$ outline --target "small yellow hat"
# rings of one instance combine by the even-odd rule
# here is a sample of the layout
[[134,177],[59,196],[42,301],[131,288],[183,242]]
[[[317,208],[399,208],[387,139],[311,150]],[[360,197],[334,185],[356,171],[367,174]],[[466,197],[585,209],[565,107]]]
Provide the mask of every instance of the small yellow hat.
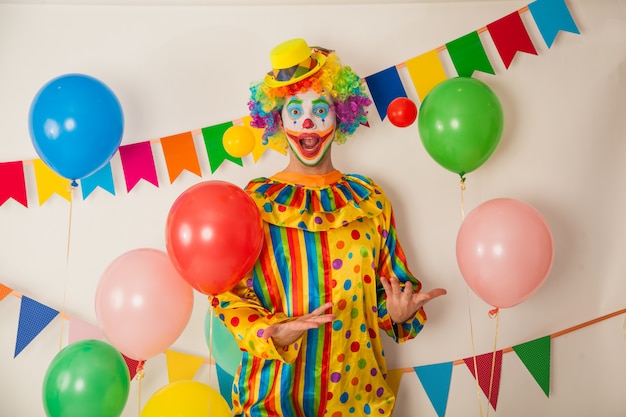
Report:
[[284,42],[273,48],[270,52],[270,58],[272,69],[265,77],[264,82],[271,87],[278,87],[293,84],[314,74],[324,65],[328,51],[321,48],[313,48],[309,47],[305,40],[300,38],[296,38]]

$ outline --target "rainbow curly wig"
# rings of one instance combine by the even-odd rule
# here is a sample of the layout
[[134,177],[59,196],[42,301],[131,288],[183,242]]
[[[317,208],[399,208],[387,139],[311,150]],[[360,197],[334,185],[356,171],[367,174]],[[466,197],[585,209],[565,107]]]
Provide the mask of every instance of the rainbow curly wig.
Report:
[[277,145],[287,147],[286,137],[280,126],[281,111],[286,99],[292,96],[312,89],[318,93],[329,92],[333,100],[337,119],[337,130],[335,136],[335,142],[341,144],[345,142],[347,137],[351,136],[361,124],[365,124],[367,120],[367,114],[366,107],[372,103],[364,88],[363,81],[349,66],[342,66],[339,58],[334,52],[330,52],[324,65],[318,72],[293,84],[277,87],[270,87],[263,82],[255,84],[250,87],[251,96],[248,105],[252,119],[250,125],[257,128],[263,128],[263,145],[271,141]]

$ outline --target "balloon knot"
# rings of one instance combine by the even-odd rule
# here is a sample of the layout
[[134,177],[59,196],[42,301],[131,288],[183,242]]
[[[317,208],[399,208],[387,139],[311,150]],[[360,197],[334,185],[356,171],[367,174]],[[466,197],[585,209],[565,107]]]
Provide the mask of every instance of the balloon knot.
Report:
[[135,379],[139,380],[143,378],[145,374],[144,372],[144,368],[145,360],[139,360],[136,367],[136,372]]
[[76,180],[72,180],[70,184],[73,188],[78,186],[78,184]]
[[494,318],[498,315],[499,311],[499,308],[497,307],[491,310],[490,310],[488,314],[490,318]]

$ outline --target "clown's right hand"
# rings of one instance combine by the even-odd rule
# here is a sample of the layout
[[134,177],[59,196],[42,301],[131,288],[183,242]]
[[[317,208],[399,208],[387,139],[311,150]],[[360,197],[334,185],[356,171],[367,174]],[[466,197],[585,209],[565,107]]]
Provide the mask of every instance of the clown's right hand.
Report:
[[317,308],[310,313],[285,322],[273,324],[264,330],[262,338],[267,339],[271,338],[275,345],[283,347],[292,344],[302,336],[305,331],[316,328],[331,322],[335,319],[335,315],[331,314],[322,314],[334,306],[331,301]]

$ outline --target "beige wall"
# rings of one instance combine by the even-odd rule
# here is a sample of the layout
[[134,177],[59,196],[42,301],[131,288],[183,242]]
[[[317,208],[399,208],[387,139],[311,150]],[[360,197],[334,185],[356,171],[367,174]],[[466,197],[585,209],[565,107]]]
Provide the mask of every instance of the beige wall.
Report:
[[[246,113],[247,86],[269,69],[267,53],[274,44],[297,35],[334,50],[363,77],[418,56],[527,5],[522,1],[319,6],[152,6],[0,5],[0,162],[36,159],[27,131],[28,108],[37,90],[55,76],[77,71],[97,77],[113,89],[123,105],[126,124],[123,144],[141,142],[237,119]],[[626,11],[623,0],[601,1],[567,0],[582,34],[560,33],[549,50],[535,29],[530,31],[539,55],[518,54],[507,71],[488,37],[484,45],[498,75],[474,74],[490,85],[503,104],[506,125],[499,148],[483,166],[468,175],[463,208],[467,211],[495,197],[512,197],[530,203],[545,216],[555,239],[555,259],[551,274],[540,290],[524,303],[502,311],[497,336],[498,350],[545,336],[626,307],[626,235],[624,177],[626,159]],[[243,186],[249,178],[271,174],[285,166],[286,158],[268,151],[257,164],[246,157],[243,168],[226,162],[213,175],[204,159],[202,179],[187,173],[170,186],[162,157],[155,146],[160,187],[143,182],[127,194],[118,155],[112,159],[117,195],[98,190],[84,201],[77,197],[72,206],[56,196],[39,207],[31,167],[27,166],[29,209],[10,201],[0,207],[0,283],[72,317],[97,325],[93,300],[100,275],[112,260],[128,250],[144,247],[164,249],[164,223],[171,204],[180,193],[200,180],[223,179]],[[336,165],[344,171],[368,174],[384,187],[394,203],[399,232],[413,271],[422,278],[425,288],[446,287],[450,295],[428,306],[429,324],[417,339],[401,346],[386,343],[390,369],[397,369],[457,360],[473,355],[469,315],[477,354],[493,350],[496,323],[486,315],[490,307],[468,290],[455,262],[455,238],[461,222],[461,196],[457,176],[439,166],[425,153],[415,125],[402,130],[380,120],[372,105],[369,129],[365,128],[344,146],[335,148]],[[551,394],[548,400],[514,353],[505,354],[496,416],[622,416],[626,410],[626,343],[623,336],[623,315],[552,340]],[[11,294],[0,303],[0,415],[44,416],[41,394],[43,375],[69,328],[57,317],[17,358],[13,358],[20,300]],[[447,417],[480,415],[476,387],[468,370],[462,365],[453,367]],[[408,371],[402,378],[396,416],[436,416],[416,375]],[[134,381],[123,417],[136,415],[139,396],[143,404],[155,390],[168,382],[165,354],[148,361],[141,391]],[[207,300],[197,293],[193,318],[172,349],[208,358],[203,328]],[[217,375],[205,365],[195,379],[217,386]],[[408,95],[416,98],[407,77]],[[488,404],[481,393],[483,415]]]

